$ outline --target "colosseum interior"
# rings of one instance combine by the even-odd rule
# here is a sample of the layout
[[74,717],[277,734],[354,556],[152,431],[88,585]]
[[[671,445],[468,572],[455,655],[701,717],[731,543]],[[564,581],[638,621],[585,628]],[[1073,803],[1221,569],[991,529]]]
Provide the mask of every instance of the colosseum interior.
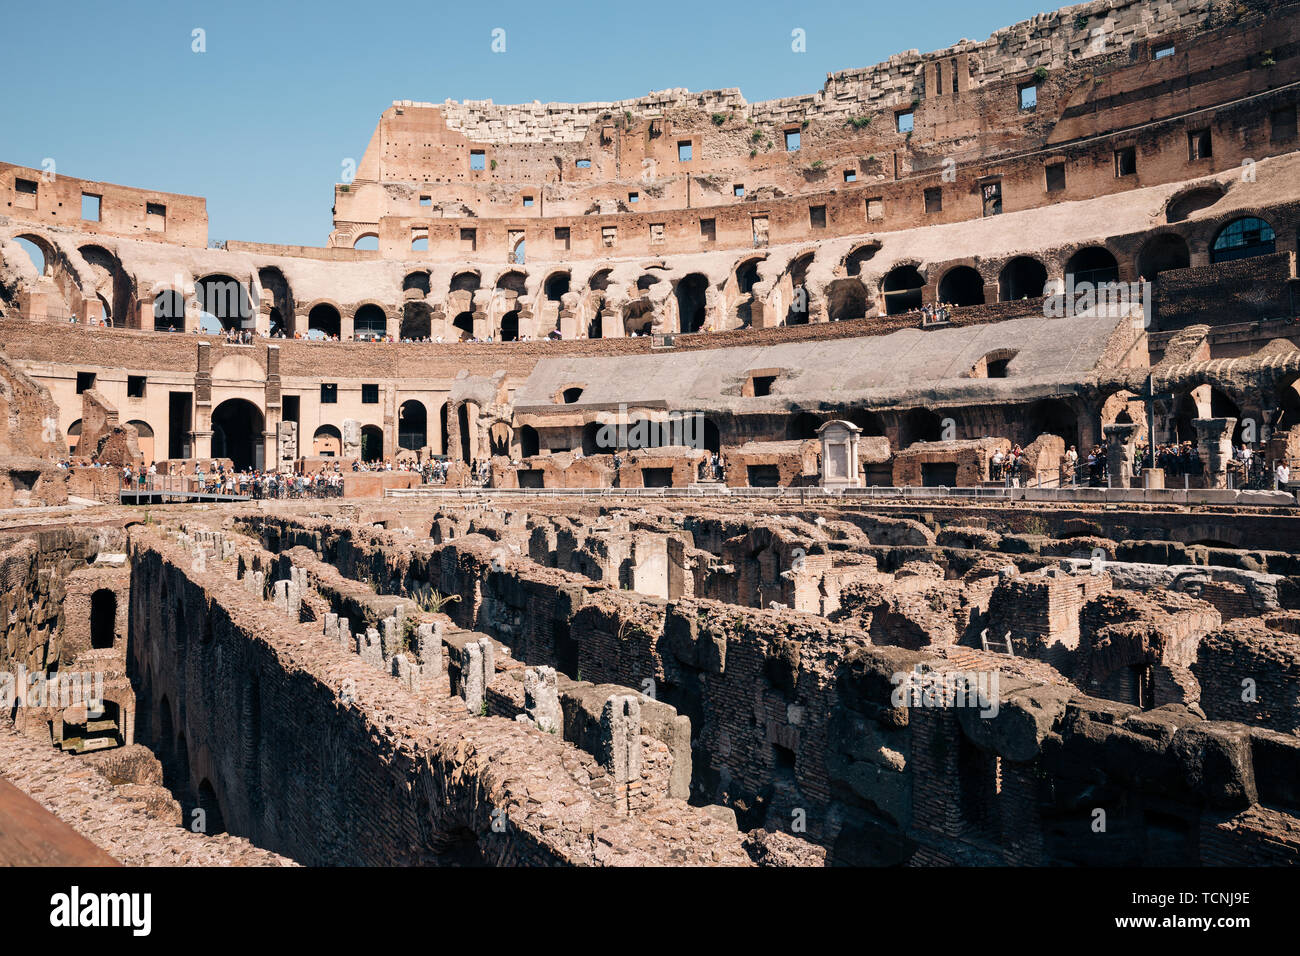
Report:
[[333,228],[317,247],[210,239],[205,199],[0,163],[0,536],[5,641],[0,646],[0,861],[159,865],[1184,866],[1285,866],[1300,863],[1300,286],[1300,18],[1296,0],[1093,0],[939,50],[830,74],[819,91],[758,103],[730,88],[571,104],[395,101],[381,114],[352,179],[333,187]]

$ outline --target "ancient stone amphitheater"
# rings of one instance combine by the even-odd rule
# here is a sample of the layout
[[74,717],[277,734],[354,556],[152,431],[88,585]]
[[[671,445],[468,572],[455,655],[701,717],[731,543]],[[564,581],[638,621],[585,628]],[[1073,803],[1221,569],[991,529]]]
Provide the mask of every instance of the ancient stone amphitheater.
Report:
[[320,248],[210,238],[205,200],[0,163],[0,603],[0,861],[218,865],[1276,865],[1300,862],[1300,517],[1285,469],[1300,478],[1300,138],[1300,5],[1294,0],[1093,0],[936,51],[830,75],[815,94],[750,104],[736,89],[577,104],[395,103],[382,114],[353,178],[334,187],[334,227]]

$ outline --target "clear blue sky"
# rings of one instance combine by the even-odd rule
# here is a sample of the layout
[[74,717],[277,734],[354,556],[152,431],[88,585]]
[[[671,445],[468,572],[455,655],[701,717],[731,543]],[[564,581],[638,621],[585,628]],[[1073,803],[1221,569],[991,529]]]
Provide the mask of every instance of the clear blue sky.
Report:
[[[359,161],[380,114],[394,100],[492,99],[498,103],[610,100],[639,96],[656,89],[738,87],[749,101],[814,92],[831,71],[871,65],[908,48],[929,52],[965,37],[974,40],[1047,9],[1034,0],[916,0],[900,3],[641,0],[635,3],[466,2],[282,3],[101,1],[9,4],[0,23],[0,63],[4,64],[5,90],[0,102],[0,160],[39,168],[49,156],[66,175],[207,197],[211,237],[322,246],[331,226],[332,189],[348,156]],[[506,53],[491,52],[491,31],[506,29]],[[807,52],[791,52],[791,30],[806,31]],[[191,52],[193,29],[206,32],[206,53]]]

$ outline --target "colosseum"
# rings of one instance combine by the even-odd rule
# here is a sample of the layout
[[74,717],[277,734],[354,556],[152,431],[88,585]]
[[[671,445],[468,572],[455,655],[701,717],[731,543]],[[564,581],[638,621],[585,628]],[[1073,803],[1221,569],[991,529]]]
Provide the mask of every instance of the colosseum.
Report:
[[585,103],[391,102],[332,202],[332,228],[317,247],[210,238],[206,199],[0,163],[0,598],[0,862],[164,866],[1292,866],[1300,863],[1300,172],[1299,0],[1092,0],[938,50],[829,74],[819,91],[755,103],[734,88]]

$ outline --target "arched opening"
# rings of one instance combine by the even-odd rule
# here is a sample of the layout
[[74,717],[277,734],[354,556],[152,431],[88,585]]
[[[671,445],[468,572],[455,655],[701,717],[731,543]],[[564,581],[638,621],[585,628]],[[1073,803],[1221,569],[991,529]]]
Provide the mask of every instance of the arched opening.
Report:
[[143,457],[145,465],[151,465],[155,460],[155,433],[149,424],[141,420],[131,420],[126,423],[134,427],[137,433],[137,446]]
[[514,292],[518,296],[524,296],[526,292],[526,277],[524,273],[512,270],[507,272],[500,276],[496,284],[498,290]]
[[213,333],[251,328],[253,324],[253,312],[247,291],[242,284],[230,276],[217,274],[198,279],[195,286],[196,297],[200,310],[201,330]]
[[539,455],[539,437],[536,429],[528,425],[524,425],[519,428],[518,433],[521,457],[527,458]]
[[279,268],[265,267],[258,270],[258,281],[262,291],[270,293],[272,304],[268,314],[269,331],[273,334],[280,332],[287,334],[286,317],[292,317],[295,313],[295,306],[292,292],[287,280]]
[[493,456],[509,456],[512,433],[511,427],[504,422],[499,421],[492,424],[488,430],[489,454]]
[[398,439],[398,447],[417,452],[428,444],[427,437],[427,412],[425,406],[417,400],[407,400],[399,406]]
[[563,296],[569,292],[571,278],[569,272],[558,272],[550,275],[546,280],[544,286],[545,297],[550,301],[561,302]]
[[361,457],[364,462],[374,462],[383,459],[383,431],[380,426],[369,424],[361,427]]
[[872,260],[881,247],[880,243],[869,243],[853,250],[846,256],[845,265],[848,276],[853,277],[861,275],[863,263]]
[[387,334],[387,315],[380,306],[373,304],[366,304],[357,310],[354,316],[354,339],[361,340],[376,340],[384,338]]
[[378,237],[376,233],[364,233],[357,238],[354,242],[353,248],[357,250],[370,251],[379,250]]
[[402,318],[400,328],[400,338],[410,340],[424,340],[431,337],[431,320],[432,312],[430,306],[424,302],[406,302],[403,307]]
[[[81,255],[94,272],[95,293],[103,304],[106,324],[126,327],[130,310],[132,283],[117,257],[106,249],[97,245],[87,245],[78,249]],[[252,311],[247,306],[247,292],[236,284],[243,294],[244,316],[251,317]]]
[[859,278],[833,280],[826,288],[826,303],[828,319],[832,322],[866,318],[868,305],[867,292]]
[[737,287],[740,294],[745,295],[750,293],[759,280],[758,264],[763,261],[761,257],[747,260],[738,265],[736,272]]
[[153,307],[154,331],[184,331],[185,308],[184,301],[182,294],[174,290],[164,290],[155,296]]
[[315,430],[313,437],[313,456],[341,458],[342,442],[341,430],[332,425],[323,425]]
[[416,290],[422,295],[426,296],[431,292],[430,272],[426,270],[411,272],[405,276],[403,280],[402,289],[404,293],[411,290]]
[[867,409],[854,409],[847,415],[847,420],[861,429],[862,433],[861,437],[882,437],[886,435],[883,421],[879,415]]
[[340,334],[341,322],[340,313],[334,306],[324,303],[314,306],[308,313],[308,326],[309,334],[314,338],[328,338],[337,339]]
[[1244,425],[1239,405],[1218,388],[1211,388],[1210,395],[1210,417],[1217,418],[1236,418],[1232,438],[1233,443],[1239,445],[1243,443]]
[[928,409],[914,407],[903,418],[900,447],[905,448],[917,442],[936,442],[942,439],[942,420],[939,415]]
[[439,434],[440,438],[439,447],[442,455],[448,456],[452,453],[448,446],[449,435],[448,416],[448,403],[444,402],[439,409]]
[[472,461],[472,445],[470,431],[471,422],[467,403],[461,403],[457,410],[459,427],[461,460],[467,464]]
[[603,447],[600,440],[602,426],[600,422],[594,421],[586,423],[583,427],[581,444],[584,456],[610,453],[612,449]]
[[459,333],[458,340],[463,342],[473,338],[474,330],[474,321],[472,312],[465,311],[458,314],[453,321],[453,326]]
[[1117,282],[1119,278],[1118,264],[1113,254],[1101,247],[1093,246],[1078,250],[1066,263],[1065,271],[1067,278],[1072,275],[1075,286],[1086,282],[1095,286],[1100,284]]
[[969,266],[959,266],[950,270],[941,280],[938,289],[938,296],[941,303],[963,306],[980,305],[985,304],[984,283],[983,278],[977,270]]
[[467,272],[456,273],[452,278],[449,288],[449,291],[453,293],[459,291],[473,292],[479,290],[481,283],[481,277],[475,272]]
[[519,310],[512,310],[504,315],[501,320],[500,333],[500,341],[517,341],[519,337]]
[[624,317],[625,335],[651,335],[654,317],[652,304],[643,299],[632,302],[625,306]]
[[1187,268],[1190,264],[1190,254],[1186,240],[1181,235],[1166,233],[1155,237],[1144,245],[1137,259],[1138,275],[1147,280],[1154,280],[1159,273],[1167,270]]
[[1032,403],[1025,413],[1026,431],[1022,438],[1026,444],[1033,441],[1043,434],[1057,435],[1063,439],[1067,448],[1078,443],[1077,415],[1067,403],[1058,399],[1044,399]]
[[703,433],[702,437],[704,450],[716,454],[721,452],[721,444],[720,431],[717,425],[713,420],[706,417],[703,421]]
[[999,276],[999,297],[1001,301],[1013,301],[1044,296],[1047,279],[1047,269],[1039,260],[1022,256],[1014,258],[1004,266]]
[[44,240],[36,237],[18,236],[14,239],[30,260],[38,275],[45,276],[47,267],[51,264],[53,257],[52,248],[47,245]]
[[885,302],[885,311],[887,315],[898,315],[921,307],[923,290],[925,281],[916,266],[901,266],[890,271],[885,277],[882,288]]
[[572,386],[563,390],[561,394],[562,403],[567,404],[572,404],[577,402],[581,397],[584,391],[583,387],[579,386]]
[[1275,253],[1276,249],[1276,237],[1273,227],[1266,221],[1253,217],[1245,217],[1230,222],[1217,234],[1211,249],[1211,263],[1217,263]]
[[1193,213],[1209,207],[1218,202],[1224,195],[1225,187],[1216,183],[1214,186],[1194,189],[1180,196],[1173,197],[1169,202],[1166,208],[1166,222],[1173,223],[1184,221]]
[[254,470],[263,468],[264,436],[264,414],[252,403],[243,399],[229,399],[218,406],[212,413],[212,453],[215,458],[229,458],[237,471]]
[[513,264],[522,265],[526,263],[526,241],[525,237],[521,235],[514,243],[511,249],[509,261]]
[[91,594],[90,625],[91,645],[93,649],[109,649],[113,647],[116,632],[117,596],[111,589],[101,588]]
[[810,295],[807,288],[807,273],[815,254],[810,252],[795,259],[790,265],[791,295],[791,302],[785,318],[785,325],[800,325],[808,323],[811,309]]
[[823,418],[808,412],[801,412],[793,417],[789,422],[787,435],[790,440],[805,440],[817,438],[817,431],[824,423]]
[[1300,379],[1294,379],[1288,383],[1280,383],[1278,387],[1279,397],[1277,408],[1277,416],[1274,423],[1275,429],[1280,430],[1293,429],[1300,425]]
[[708,283],[707,277],[699,273],[692,273],[679,280],[676,285],[675,294],[678,306],[680,329],[682,333],[694,333],[703,328],[706,317],[706,298]]

